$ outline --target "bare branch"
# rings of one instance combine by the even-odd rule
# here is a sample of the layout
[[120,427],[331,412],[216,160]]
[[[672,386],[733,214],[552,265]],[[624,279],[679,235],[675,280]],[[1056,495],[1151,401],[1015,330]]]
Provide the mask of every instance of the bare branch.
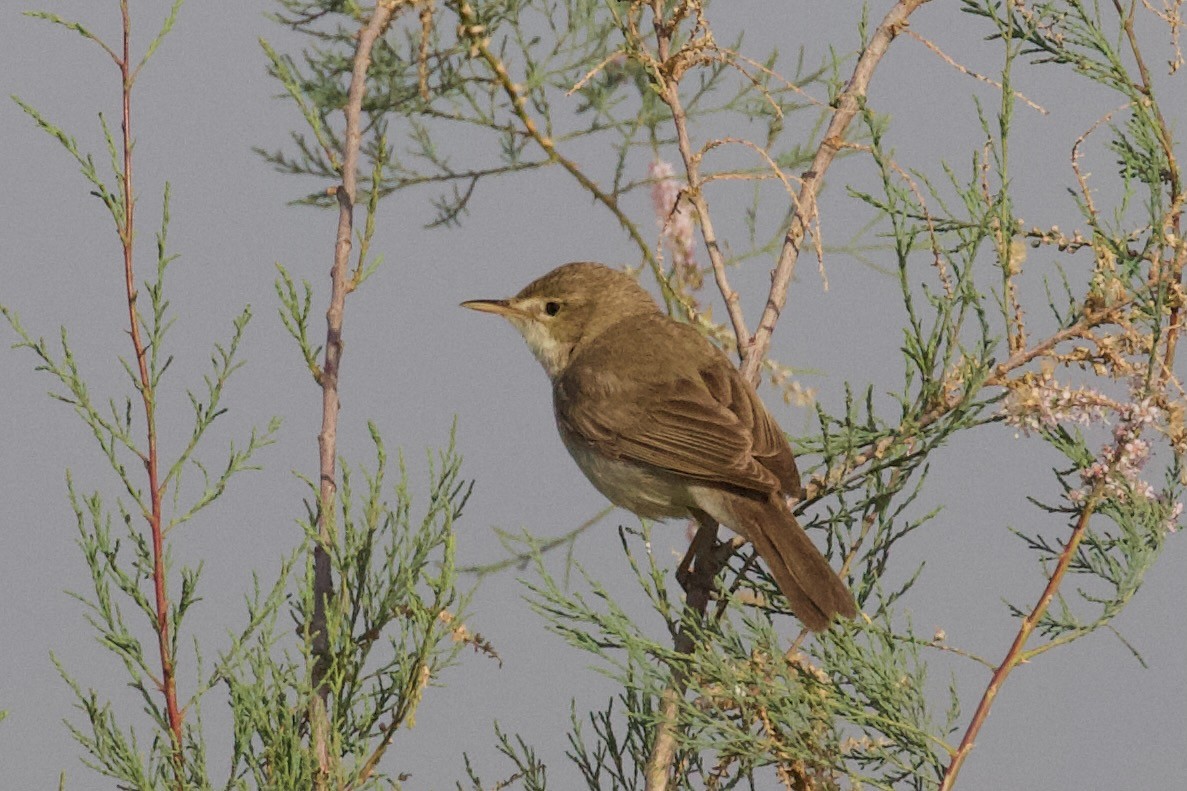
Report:
[[743,358],[742,373],[752,382],[757,383],[762,363],[769,349],[775,326],[785,303],[805,234],[816,213],[816,198],[825,173],[842,147],[846,131],[859,110],[868,91],[870,80],[892,41],[907,26],[909,16],[927,0],[900,0],[886,15],[859,59],[847,86],[837,99],[837,108],[809,169],[803,176],[803,182],[795,204],[795,211],[774,271],[767,302],[754,336],[739,346]]

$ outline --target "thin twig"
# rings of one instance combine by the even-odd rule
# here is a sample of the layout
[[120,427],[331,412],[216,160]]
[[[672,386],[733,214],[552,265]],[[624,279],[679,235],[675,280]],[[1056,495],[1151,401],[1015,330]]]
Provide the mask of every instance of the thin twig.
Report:
[[321,381],[322,395],[322,425],[318,435],[319,465],[318,542],[313,551],[314,575],[314,607],[310,627],[314,660],[313,683],[316,693],[311,703],[312,744],[319,763],[318,787],[324,787],[331,773],[327,704],[330,690],[326,680],[331,661],[326,609],[333,594],[333,579],[329,549],[336,541],[334,514],[336,489],[337,425],[339,409],[338,382],[342,351],[342,334],[345,298],[351,286],[349,267],[361,137],[360,119],[372,49],[389,25],[397,8],[406,4],[405,0],[389,0],[377,3],[367,25],[360,31],[353,61],[351,80],[344,110],[345,130],[342,146],[341,184],[334,190],[340,207],[331,280],[330,305],[326,313],[327,331]]
[[[950,299],[954,298],[955,293],[952,279],[944,260],[943,253],[937,234],[935,220],[928,208],[923,192],[907,170],[889,157],[885,163],[905,182],[918,203],[927,227],[929,241],[933,258],[933,265],[936,269],[946,296]],[[869,146],[845,140],[843,148],[862,152],[873,155],[875,150]]]
[[687,176],[687,196],[698,216],[703,240],[710,259],[716,284],[725,304],[737,343],[738,354],[745,360],[750,336],[737,292],[730,286],[725,269],[725,263],[712,221],[700,171],[701,153],[693,151],[687,128],[687,118],[679,93],[678,68],[664,68],[670,60],[676,60],[671,50],[674,21],[664,21],[662,7],[656,2],[653,12],[661,74],[671,72],[675,73],[659,85],[661,99],[669,106],[677,137],[677,142]]
[[[1184,206],[1187,201],[1175,152],[1173,135],[1154,96],[1152,80],[1140,47],[1133,24],[1134,7],[1126,10],[1118,0],[1113,0],[1113,5],[1117,13],[1139,73],[1140,83],[1136,87],[1145,98],[1149,100],[1146,106],[1152,114],[1159,143],[1166,161],[1166,179],[1169,191],[1170,207],[1164,218],[1176,238],[1181,238],[1182,232],[1181,223]],[[1170,309],[1162,366],[1164,372],[1172,369],[1181,322],[1182,305],[1177,302]],[[1171,260],[1171,273],[1158,272],[1159,279],[1181,285],[1184,266],[1187,262],[1187,247],[1180,247]]]
[[[695,644],[689,629],[690,625],[703,623],[717,575],[732,553],[733,547],[730,542],[718,548],[716,538],[718,527],[715,521],[706,516],[700,524],[688,553],[688,561],[681,564],[682,573],[677,574],[686,593],[686,602],[682,617],[683,621],[675,635],[674,646],[677,653],[687,655],[693,651]],[[644,769],[645,791],[667,791],[671,782],[671,771],[678,745],[678,711],[688,682],[683,669],[676,665],[672,670],[672,678],[660,698],[657,724],[654,731],[651,749]]]
[[1099,216],[1087,182],[1087,175],[1082,172],[1080,166],[1082,144],[1102,125],[1109,122],[1115,114],[1132,106],[1132,102],[1128,102],[1115,109],[1108,112],[1099,118],[1084,132],[1075,141],[1071,150],[1071,166],[1084,198],[1085,207],[1093,224],[1097,223]]
[[135,239],[133,173],[133,138],[131,128],[131,93],[134,82],[130,51],[131,27],[128,0],[121,0],[122,52],[116,59],[121,75],[121,95],[122,169],[120,181],[123,216],[118,230],[123,250],[124,276],[130,334],[137,365],[138,387],[145,413],[147,450],[143,455],[150,490],[151,512],[148,516],[153,556],[152,573],[157,643],[161,674],[157,682],[164,699],[175,781],[179,789],[185,787],[183,740],[183,713],[178,705],[175,668],[171,636],[171,608],[167,591],[162,490],[159,474],[159,458],[154,385],[148,366],[148,350],[141,333],[142,320],[137,305],[137,292],[133,253]]
[[664,277],[658,260],[647,241],[643,238],[637,227],[620,207],[615,197],[601,188],[570,159],[561,154],[552,138],[541,131],[535,120],[527,111],[527,100],[522,88],[514,82],[501,58],[490,48],[490,39],[485,37],[485,29],[480,25],[474,8],[465,1],[451,3],[460,18],[459,32],[468,38],[472,52],[483,60],[493,72],[500,87],[510,100],[513,111],[523,127],[523,131],[537,143],[550,160],[560,165],[588,192],[611,212],[636,245],[656,276],[661,287],[671,296],[671,288]]
[[994,672],[973,715],[960,743],[945,772],[938,791],[950,791],[966,758],[975,745],[976,738],[989,713],[996,695],[1012,670],[1022,661],[1025,644],[1056,594],[1088,526],[1093,511],[1103,492],[1105,484],[1103,476],[1088,498],[1072,533],[1060,554],[1057,564],[1041,595],[1030,613],[1023,620],[1012,644],[1005,657]]
[[[1004,91],[1003,85],[995,80],[973,71],[957,61],[942,50],[934,43],[913,31],[907,30],[906,34],[918,41],[955,69],[968,76],[991,85],[1000,91]],[[1012,95],[1043,115],[1048,115],[1049,111],[1027,97],[1019,91],[1012,91]]]
[[[652,11],[660,67],[651,70],[662,100],[670,107],[677,136],[678,147],[685,166],[688,187],[684,192],[697,213],[718,288],[722,295],[732,324],[740,353],[749,336],[737,293],[732,290],[726,277],[724,260],[715,234],[699,171],[700,155],[693,152],[687,129],[687,120],[679,95],[679,76],[683,68],[674,62],[680,60],[683,50],[674,56],[671,50],[672,38],[682,10],[687,11],[687,5],[676,5],[671,18],[665,19],[661,0],[652,0]],[[714,554],[718,526],[714,520],[704,516],[689,552],[694,564],[690,572],[681,576],[687,594],[683,615],[684,623],[675,636],[674,647],[678,654],[690,654],[696,646],[688,630],[689,621],[703,622],[715,578],[725,560]],[[670,784],[679,736],[678,715],[680,701],[684,697],[687,681],[683,669],[672,667],[672,676],[660,699],[658,720],[654,730],[652,746],[644,770],[646,791],[666,791]],[[698,25],[702,22],[697,7]],[[675,64],[671,68],[666,67],[670,60]]]
[[753,384],[758,382],[763,360],[768,352],[775,327],[785,303],[805,234],[816,213],[816,199],[824,175],[842,146],[847,129],[861,107],[873,74],[892,41],[907,26],[909,16],[927,0],[900,0],[884,17],[858,61],[847,86],[837,99],[837,107],[808,171],[803,174],[803,182],[794,206],[793,217],[774,271],[766,305],[754,336],[744,344],[742,372]]

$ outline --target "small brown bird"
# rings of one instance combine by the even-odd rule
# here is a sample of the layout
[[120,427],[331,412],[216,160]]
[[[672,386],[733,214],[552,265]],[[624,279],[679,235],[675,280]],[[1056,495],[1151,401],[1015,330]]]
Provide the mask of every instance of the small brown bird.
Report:
[[853,596],[791,514],[784,497],[803,494],[791,447],[753,389],[724,354],[690,326],[664,316],[651,296],[631,276],[596,263],[569,263],[537,279],[511,299],[464,301],[463,307],[504,316],[518,329],[552,381],[555,417],[563,443],[591,483],[613,503],[649,520],[682,517],[723,524],[751,542],[768,566],[793,611],[808,628],[821,632],[837,614],[851,619],[857,614]]

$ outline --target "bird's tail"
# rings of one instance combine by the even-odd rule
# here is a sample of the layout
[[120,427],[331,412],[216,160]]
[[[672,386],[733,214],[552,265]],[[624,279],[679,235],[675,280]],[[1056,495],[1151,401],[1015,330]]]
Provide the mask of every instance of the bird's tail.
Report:
[[731,506],[740,524],[733,528],[751,542],[770,570],[795,615],[812,631],[826,630],[836,615],[852,619],[858,613],[852,594],[808,536],[779,495],[765,502],[737,497]]

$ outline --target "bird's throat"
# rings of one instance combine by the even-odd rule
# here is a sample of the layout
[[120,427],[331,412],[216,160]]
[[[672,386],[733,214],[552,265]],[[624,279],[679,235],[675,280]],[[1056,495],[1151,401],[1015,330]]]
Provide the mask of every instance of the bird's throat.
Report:
[[530,350],[545,370],[550,379],[555,380],[564,370],[568,363],[572,349],[571,345],[558,340],[547,328],[537,321],[529,320],[521,322],[514,322],[524,338]]

